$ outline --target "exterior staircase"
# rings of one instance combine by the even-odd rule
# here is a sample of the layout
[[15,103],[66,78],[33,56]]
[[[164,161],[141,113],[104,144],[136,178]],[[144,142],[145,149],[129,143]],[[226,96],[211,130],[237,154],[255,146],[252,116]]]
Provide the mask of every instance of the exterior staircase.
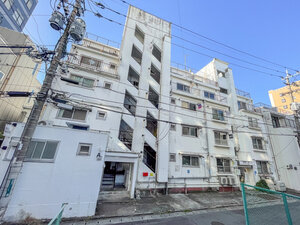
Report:
[[104,174],[102,180],[102,184],[101,188],[104,192],[105,191],[113,190],[114,186],[114,176],[110,174]]

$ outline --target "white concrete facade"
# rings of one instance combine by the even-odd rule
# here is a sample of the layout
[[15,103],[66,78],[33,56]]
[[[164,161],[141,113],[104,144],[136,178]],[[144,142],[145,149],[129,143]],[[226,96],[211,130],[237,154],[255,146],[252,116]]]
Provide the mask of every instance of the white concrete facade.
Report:
[[[44,109],[34,138],[60,141],[55,159],[52,163],[24,162],[23,171],[12,192],[12,198],[6,211],[6,218],[11,219],[23,210],[38,218],[51,218],[63,202],[69,203],[63,217],[90,216],[95,214],[98,195],[107,194],[106,189],[111,177],[122,180],[122,191],[132,198],[144,191],[184,192],[206,190],[210,189],[224,191],[238,190],[241,178],[247,183],[253,185],[262,178],[272,184],[281,179],[289,188],[300,189],[299,178],[299,147],[294,136],[293,122],[284,128],[273,128],[270,109],[256,108],[249,94],[236,89],[231,69],[226,62],[215,59],[196,73],[176,68],[170,66],[171,50],[171,27],[169,23],[133,7],[129,7],[121,48],[109,46],[87,38],[80,44],[73,44],[70,52],[77,56],[70,57],[58,71],[60,76],[56,76],[53,83],[51,96]],[[89,156],[76,156],[79,143],[92,144],[92,150]],[[21,128],[20,124],[7,136],[2,146],[12,146],[13,141],[10,137],[20,137]],[[6,150],[2,149],[0,166],[7,167]],[[291,154],[285,154],[282,158],[281,150],[292,141],[288,148]],[[49,190],[50,196],[42,196],[41,189]],[[112,175],[111,171],[123,170],[124,174]],[[49,205],[39,212],[37,207],[41,204]],[[41,177],[42,172],[49,175],[50,181]],[[286,171],[286,166],[291,164],[293,168]],[[5,168],[1,168],[0,174],[4,175]],[[79,82],[70,84],[70,79]],[[113,185],[113,192],[119,188]],[[69,188],[74,188],[67,194]],[[2,194],[2,201],[6,201]]]

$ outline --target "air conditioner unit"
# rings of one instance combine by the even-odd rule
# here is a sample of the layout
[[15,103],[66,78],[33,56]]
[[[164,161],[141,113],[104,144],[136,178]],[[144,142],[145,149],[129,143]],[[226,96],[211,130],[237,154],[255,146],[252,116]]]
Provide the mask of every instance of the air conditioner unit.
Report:
[[233,177],[228,177],[228,184],[231,185],[235,185],[236,183],[236,179]]
[[52,126],[53,125],[53,121],[42,121],[44,120],[40,121],[39,120],[38,125],[40,125],[47,126],[45,125],[49,126]]
[[223,185],[227,185],[228,184],[228,180],[227,177],[220,177],[219,180],[220,180],[220,184]]
[[284,182],[280,181],[278,181],[277,180],[276,185],[275,187],[277,191],[286,191],[286,187]]

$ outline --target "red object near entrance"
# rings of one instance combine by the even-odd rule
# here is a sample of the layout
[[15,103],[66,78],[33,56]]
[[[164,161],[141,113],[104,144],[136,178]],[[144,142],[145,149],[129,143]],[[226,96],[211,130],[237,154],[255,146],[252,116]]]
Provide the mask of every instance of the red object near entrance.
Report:
[[148,176],[148,172],[143,172],[143,177],[147,177]]

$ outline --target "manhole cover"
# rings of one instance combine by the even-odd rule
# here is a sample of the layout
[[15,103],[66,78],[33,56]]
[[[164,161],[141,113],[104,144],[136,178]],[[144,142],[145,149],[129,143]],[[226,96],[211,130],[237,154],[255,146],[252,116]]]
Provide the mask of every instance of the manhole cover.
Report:
[[225,224],[218,222],[215,221],[211,222],[211,225],[223,225]]

